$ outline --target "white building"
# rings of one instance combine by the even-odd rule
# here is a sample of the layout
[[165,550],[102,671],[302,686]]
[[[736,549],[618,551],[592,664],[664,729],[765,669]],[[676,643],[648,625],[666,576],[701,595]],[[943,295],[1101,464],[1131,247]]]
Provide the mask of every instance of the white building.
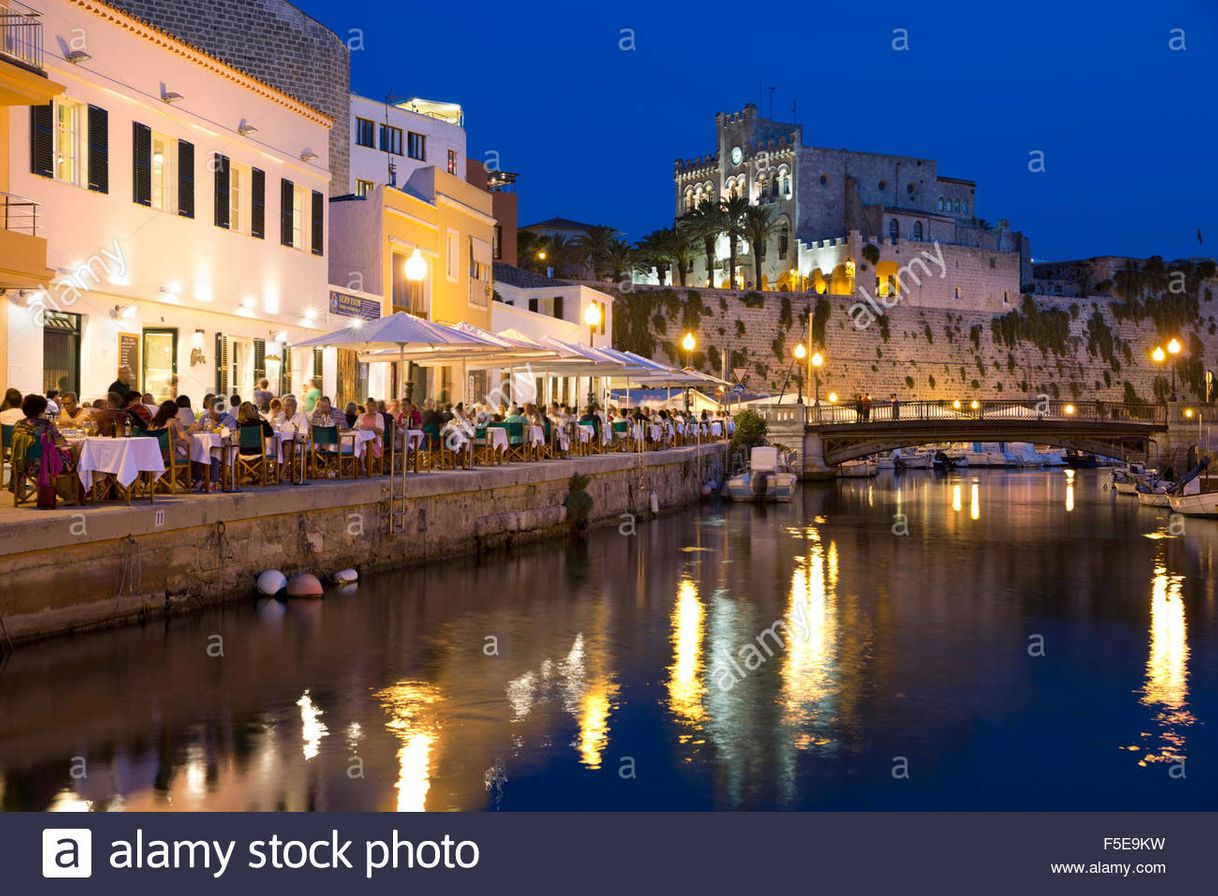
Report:
[[285,345],[328,327],[327,213],[329,118],[254,78],[105,5],[87,0],[44,0],[40,5],[45,35],[47,74],[67,89],[50,104],[12,117],[8,154],[13,192],[37,200],[48,243],[48,266],[57,273],[49,287],[8,303],[8,384],[26,392],[69,388],[89,399],[102,396],[121,362],[132,366],[137,388],[163,398],[182,392],[197,400],[208,391],[249,393],[256,379],[264,375],[281,388],[296,388],[313,373],[313,352],[285,352]]
[[405,185],[415,171],[430,166],[464,180],[466,176],[466,136],[463,126],[463,113],[460,105],[424,100],[418,98],[395,103],[374,100],[353,94],[351,98],[351,142],[350,159],[351,181],[347,192],[364,197],[379,183],[394,186]]

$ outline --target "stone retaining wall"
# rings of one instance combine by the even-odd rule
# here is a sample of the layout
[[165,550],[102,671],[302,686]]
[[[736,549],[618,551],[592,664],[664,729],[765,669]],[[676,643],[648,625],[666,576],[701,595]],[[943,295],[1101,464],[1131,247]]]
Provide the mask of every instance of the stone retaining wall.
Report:
[[655,491],[662,512],[697,501],[706,480],[722,481],[727,446],[716,444],[637,455],[623,454],[408,477],[404,533],[389,534],[388,479],[306,485],[212,496],[185,496],[126,506],[6,511],[0,519],[0,553],[5,571],[0,613],[10,639],[18,641],[141,619],[251,596],[255,577],[261,570],[308,571],[325,575],[353,566],[363,574],[376,570],[505,548],[521,541],[565,537],[565,498],[570,476],[577,471],[591,476],[592,525],[620,524],[625,513],[649,518],[650,492]]

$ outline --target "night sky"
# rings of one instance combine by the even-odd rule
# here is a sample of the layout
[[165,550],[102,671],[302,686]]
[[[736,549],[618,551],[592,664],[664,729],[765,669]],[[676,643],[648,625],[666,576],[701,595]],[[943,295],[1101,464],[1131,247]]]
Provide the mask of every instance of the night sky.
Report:
[[[794,102],[807,144],[936,158],[940,174],[978,182],[978,215],[994,223],[1004,218],[1031,237],[1034,258],[1056,260],[1104,254],[1165,257],[1214,256],[1218,238],[1215,82],[1218,69],[1218,0],[982,3],[947,0],[917,4],[901,2],[767,4],[620,0],[603,3],[403,3],[384,0],[296,0],[296,4],[351,42],[365,45],[351,54],[353,91],[373,98],[419,96],[463,104],[471,158],[497,150],[503,169],[519,172],[520,224],[557,216],[616,226],[632,239],[671,223],[674,205],[673,160],[714,150],[714,114],[755,103],[776,118],[789,121]],[[893,50],[894,29],[907,29],[909,51]],[[1027,170],[1032,151],[1044,152],[1044,174]]]

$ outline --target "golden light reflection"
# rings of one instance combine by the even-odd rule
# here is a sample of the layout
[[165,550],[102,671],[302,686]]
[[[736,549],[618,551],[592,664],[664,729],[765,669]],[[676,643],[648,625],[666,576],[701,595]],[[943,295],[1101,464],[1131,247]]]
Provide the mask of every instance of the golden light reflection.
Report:
[[836,544],[830,541],[827,552],[818,532],[810,527],[807,533],[809,542],[807,554],[798,560],[793,572],[785,621],[787,642],[782,665],[784,720],[794,728],[794,746],[799,749],[826,745],[829,739],[816,722],[826,722],[833,714],[833,708],[827,704],[836,693],[834,652],[837,636],[837,623],[835,611],[835,590],[838,574],[838,556]]
[[598,769],[601,765],[603,752],[608,744],[609,728],[608,721],[611,709],[610,693],[617,689],[609,687],[605,681],[598,681],[584,693],[581,703],[579,751],[582,763],[592,769]]
[[706,611],[699,597],[697,586],[690,578],[683,578],[678,585],[677,599],[671,615],[673,661],[669,668],[668,690],[670,711],[679,719],[696,725],[704,720],[706,713],[703,701],[706,693],[702,653],[704,640]]
[[431,759],[438,741],[440,727],[435,715],[435,707],[442,699],[439,689],[427,682],[406,680],[398,683],[373,694],[388,717],[386,728],[400,741],[397,756],[399,768],[396,808],[399,812],[425,811],[427,795],[429,791]]
[[[1075,508],[1075,489],[1072,475],[1068,475],[1067,480],[1065,502],[1065,508],[1066,512],[1072,512]],[[1073,470],[1068,472],[1072,474]]]
[[1187,709],[1189,648],[1187,638],[1187,626],[1182,592],[1183,576],[1169,574],[1161,551],[1156,563],[1152,585],[1151,619],[1149,655],[1146,666],[1146,682],[1140,703],[1157,709],[1154,720],[1160,725],[1160,743],[1157,749],[1148,748],[1139,764],[1144,766],[1153,762],[1175,762],[1185,759],[1185,741],[1183,729],[1196,719]]
[[954,484],[952,491],[952,510],[955,512],[962,512],[962,490],[960,484]]
[[981,513],[980,507],[979,484],[975,482],[971,484],[970,495],[970,519],[975,521],[980,519]]
[[318,755],[322,738],[328,735],[328,727],[320,720],[323,714],[322,710],[313,703],[309,691],[306,690],[296,704],[300,709],[302,726],[303,754],[306,760],[310,760]]

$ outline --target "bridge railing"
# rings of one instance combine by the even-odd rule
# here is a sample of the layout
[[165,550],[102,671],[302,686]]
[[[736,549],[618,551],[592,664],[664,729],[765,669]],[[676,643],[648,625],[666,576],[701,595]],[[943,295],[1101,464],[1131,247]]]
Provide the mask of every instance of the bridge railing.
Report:
[[[824,404],[804,406],[808,425],[867,424],[985,420],[1132,423],[1163,426],[1167,421],[1167,407],[1161,404],[1131,404],[1097,401],[1038,400],[1033,399],[969,400],[938,400],[903,402],[872,402],[868,409],[856,404]],[[783,413],[791,412],[792,406],[782,406]]]

